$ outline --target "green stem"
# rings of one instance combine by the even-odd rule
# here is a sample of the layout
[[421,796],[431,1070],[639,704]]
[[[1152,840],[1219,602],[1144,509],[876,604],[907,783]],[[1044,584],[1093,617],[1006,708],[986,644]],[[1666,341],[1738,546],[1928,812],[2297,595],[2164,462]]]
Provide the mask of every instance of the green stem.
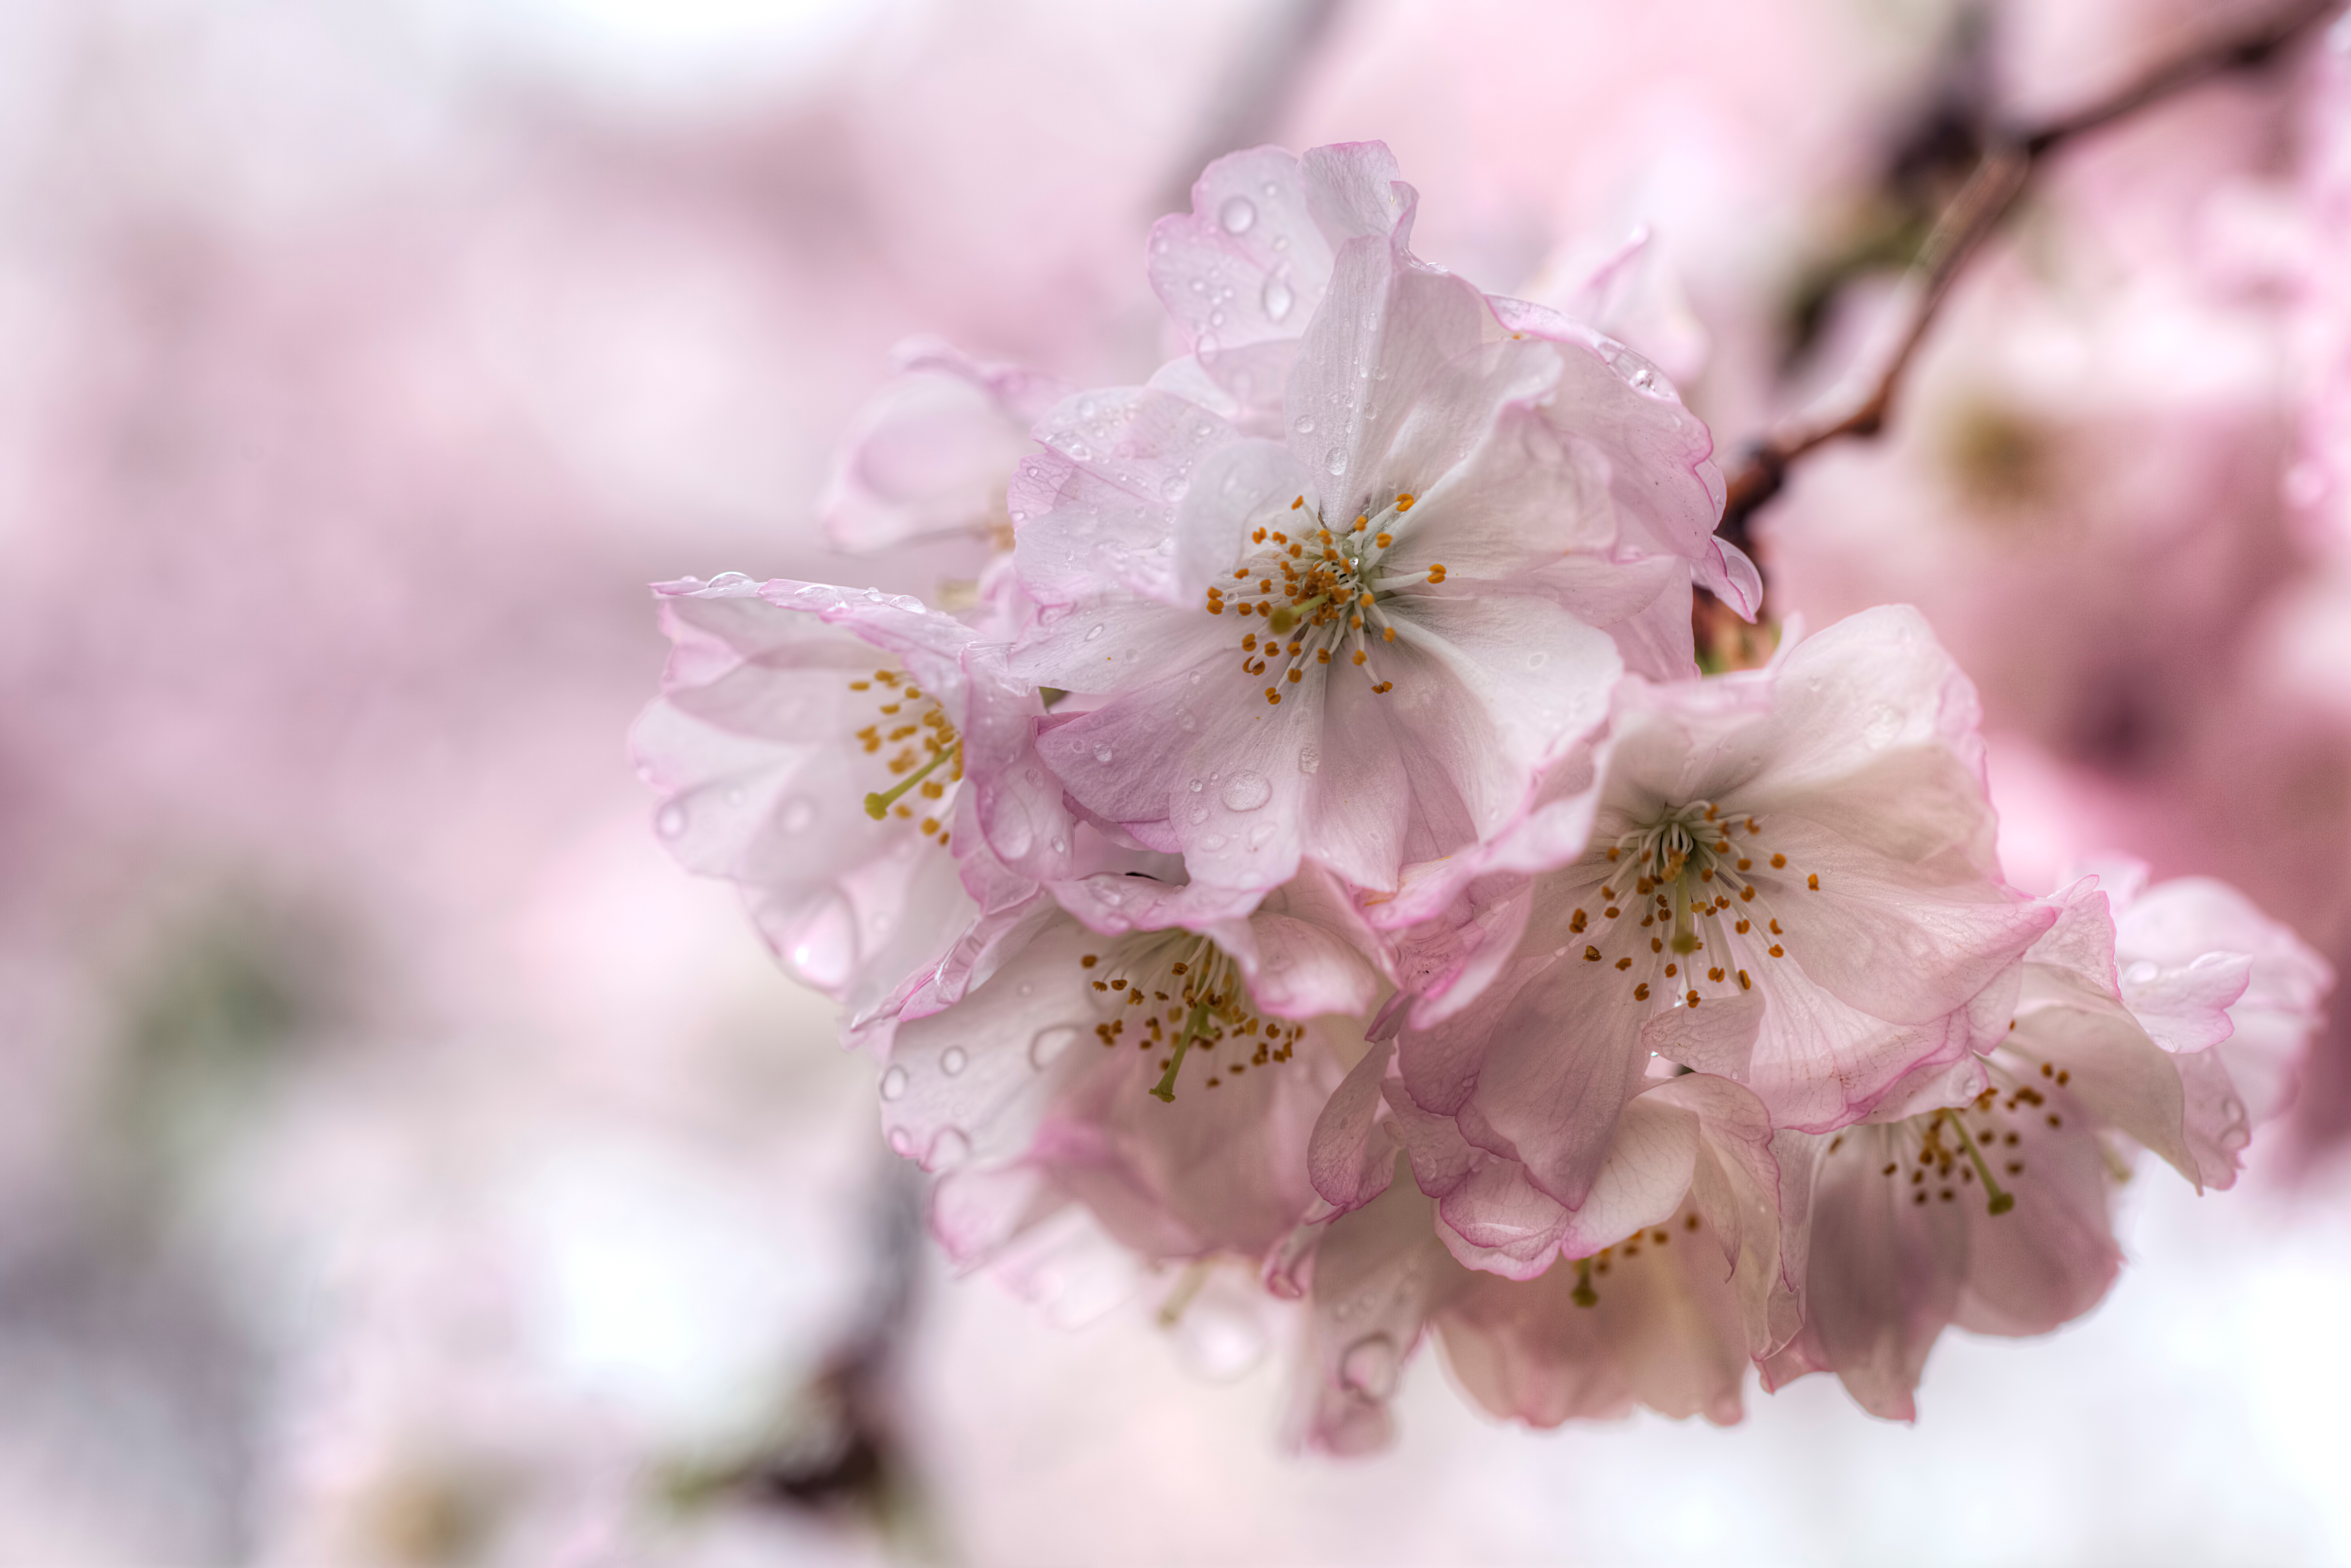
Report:
[[1275,611],[1270,620],[1272,631],[1278,635],[1284,634],[1327,601],[1329,595],[1322,594],[1298,604],[1282,606]]
[[886,792],[868,793],[863,807],[870,817],[877,821],[884,820],[891,807],[904,794],[919,783],[950,757],[960,757],[960,740],[934,753],[927,763]]
[[1571,1297],[1572,1301],[1581,1309],[1597,1306],[1598,1297],[1591,1283],[1593,1263],[1590,1257],[1578,1260],[1578,1280]]
[[1946,1108],[1941,1114],[1956,1131],[1965,1152],[1972,1163],[1989,1196],[1988,1212],[1995,1217],[2011,1211],[2015,1206],[2014,1197],[2000,1186],[1959,1113]]

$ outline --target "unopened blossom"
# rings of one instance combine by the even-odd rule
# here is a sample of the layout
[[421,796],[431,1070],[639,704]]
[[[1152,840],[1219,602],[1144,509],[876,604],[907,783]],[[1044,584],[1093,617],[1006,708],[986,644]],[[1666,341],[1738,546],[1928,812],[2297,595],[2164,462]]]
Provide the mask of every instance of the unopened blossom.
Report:
[[1556,858],[1552,868],[1479,879],[1479,865],[1512,865],[1512,841],[1464,859],[1468,892],[1496,904],[1453,985],[1440,975],[1405,1020],[1390,1097],[1408,1145],[1426,1127],[1415,1164],[1464,1260],[1523,1278],[1561,1249],[1572,1257],[1615,1222],[1583,1212],[1608,1202],[1625,1117],[1648,1088],[1655,1059],[1735,1081],[1756,1097],[1762,1125],[1832,1131],[1857,1121],[1919,1074],[1961,1061],[2006,1024],[2019,956],[2056,917],[1998,881],[1970,688],[1914,612],[1896,607],[1854,618],[1786,651],[1770,669],[1669,688],[1628,683],[1613,721],[1586,836],[1562,844],[1549,808],[1528,818],[1523,834]]
[[897,374],[863,409],[838,459],[823,507],[826,532],[835,546],[856,554],[935,549],[941,568],[976,580],[987,559],[1010,549],[1013,530],[1004,504],[1007,485],[1030,444],[1029,430],[1072,389],[1047,373],[1014,364],[978,361],[945,343],[918,339],[901,345],[896,353]]
[[1246,915],[1189,929],[1158,923],[1144,899],[1156,880],[1135,870],[1061,885],[1003,934],[980,963],[984,977],[950,1008],[897,1026],[880,1092],[890,1146],[946,1177],[934,1209],[935,1229],[959,1260],[981,1259],[1061,1202],[1081,1203],[1113,1236],[1148,1257],[1190,1257],[1221,1249],[1258,1254],[1294,1225],[1315,1200],[1305,1173],[1305,1142],[1340,1071],[1339,1050],[1385,987],[1374,938],[1327,876],[1311,870]]
[[2206,879],[2182,879],[2142,893],[2144,868],[2124,863],[2110,870],[2105,892],[2088,880],[2051,899],[2062,917],[2027,956],[2013,1027],[1915,1112],[1823,1136],[1784,1133],[1777,1145],[1790,1179],[1792,1244],[1808,1257],[1802,1336],[1767,1367],[1775,1383],[1816,1368],[1834,1371],[1859,1403],[1881,1416],[1913,1418],[1915,1388],[1935,1341],[1949,1324],[2006,1336],[2044,1333],[2091,1309],[2111,1287],[2122,1259],[2110,1225],[2113,1192],[2130,1171],[2122,1138],[2152,1149],[2201,1187],[2231,1186],[2252,1126],[2280,1112],[2332,977],[2325,963],[2231,888]]
[[1702,551],[1721,497],[1700,426],[1630,357],[1514,329],[1471,285],[1413,259],[1402,220],[1340,245],[1328,289],[1289,363],[1278,435],[1251,435],[1248,411],[1213,392],[1197,358],[1171,366],[1149,387],[1080,394],[1039,427],[1052,452],[1028,464],[1012,494],[1019,570],[1042,609],[1013,660],[1022,677],[1091,698],[1049,722],[1039,747],[1082,810],[1156,851],[1183,854],[1196,895],[1242,904],[1311,858],[1362,887],[1394,888],[1401,867],[1491,837],[1515,818],[1538,774],[1598,723],[1623,660],[1604,628],[1638,614],[1692,571],[1683,554],[1652,552],[1649,516],[1672,513],[1677,544]]
[[852,1029],[872,1022],[924,980],[994,897],[987,880],[968,893],[964,865],[984,838],[994,847],[984,870],[998,873],[997,857],[1049,872],[1067,863],[1071,826],[1026,747],[1036,699],[1003,677],[968,627],[911,599],[778,580],[765,584],[728,574],[662,586],[663,620],[674,643],[661,697],[639,721],[631,741],[641,769],[663,799],[654,817],[658,833],[688,869],[736,882],[761,934],[797,978],[846,1004]]

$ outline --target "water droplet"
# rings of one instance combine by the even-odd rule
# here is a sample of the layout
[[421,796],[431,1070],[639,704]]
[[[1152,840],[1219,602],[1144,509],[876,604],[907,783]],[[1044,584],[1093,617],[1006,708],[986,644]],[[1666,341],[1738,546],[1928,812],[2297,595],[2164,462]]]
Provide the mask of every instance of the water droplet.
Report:
[[1236,772],[1230,779],[1225,782],[1220,791],[1220,799],[1228,809],[1236,811],[1247,811],[1260,808],[1270,800],[1272,792],[1270,783],[1259,773],[1244,769]]
[[1347,465],[1345,453],[1343,447],[1333,445],[1329,451],[1326,456],[1325,465],[1328,472],[1334,476],[1343,474]]
[[1220,833],[1211,833],[1205,836],[1201,841],[1201,847],[1205,850],[1212,852],[1221,850],[1228,841],[1226,836]]
[[1191,792],[1198,793],[1204,789],[1204,782],[1200,779],[1196,778],[1189,781],[1188,788]]
[[1310,744],[1301,747],[1298,758],[1298,766],[1301,773],[1311,776],[1317,772],[1322,759],[1318,747]]
[[951,1077],[959,1075],[969,1062],[967,1053],[964,1048],[958,1045],[946,1048],[940,1059],[940,1069],[945,1075]]
[[1202,335],[1196,343],[1196,355],[1203,364],[1212,363],[1217,356],[1218,346],[1216,337],[1212,333]]
[[1093,419],[1099,411],[1098,402],[1092,395],[1082,397],[1078,406],[1080,417],[1087,419]]
[[1546,652],[1539,650],[1529,653],[1527,657],[1527,668],[1531,670],[1538,670],[1547,663],[1548,655]]
[[1196,824],[1204,821],[1209,813],[1204,804],[1196,804],[1190,810],[1190,821]]
[[1188,491],[1188,482],[1180,476],[1172,476],[1164,481],[1161,486],[1162,498],[1171,502],[1180,501]]
[[1105,629],[1102,624],[1097,623],[1089,629],[1084,635],[1084,641],[1091,642],[1098,640],[1102,634]]
[[880,1093],[884,1101],[893,1102],[903,1097],[908,1088],[910,1081],[909,1075],[904,1066],[893,1065],[885,1072],[881,1082]]
[[754,580],[740,571],[723,571],[712,578],[706,587],[713,589],[731,590],[750,584]]
[[780,821],[786,831],[796,833],[805,831],[814,820],[817,811],[813,804],[805,798],[796,797],[785,803],[780,815]]
[[1293,307],[1295,301],[1294,291],[1280,273],[1274,273],[1268,276],[1261,288],[1260,302],[1264,313],[1269,319],[1278,323],[1284,320]]
[[1039,1031],[1029,1043],[1028,1054],[1032,1066],[1040,1071],[1049,1067],[1065,1052],[1079,1038],[1079,1030],[1071,1025],[1055,1025]]
[[1254,203],[1245,196],[1236,195],[1227,200],[1219,210],[1219,221],[1228,234],[1239,235],[1248,232],[1255,224],[1258,214]]
[[1226,316],[1224,311],[1220,310],[1211,311],[1209,322],[1212,327],[1221,329],[1226,323]]
[[1384,1400],[1394,1394],[1401,1364],[1394,1339],[1384,1333],[1374,1333],[1350,1346],[1342,1356],[1339,1375],[1343,1385],[1374,1400]]
[[1081,462],[1088,461],[1092,455],[1090,446],[1081,441],[1071,441],[1063,447],[1066,453],[1071,459]]
[[1109,764],[1114,758],[1113,748],[1106,743],[1097,742],[1092,748],[1092,756],[1099,764]]
[[1311,414],[1301,414],[1294,421],[1294,428],[1300,434],[1311,434],[1316,427],[1316,422]]
[[969,1137],[957,1128],[949,1127],[942,1130],[934,1138],[929,1150],[922,1163],[925,1170],[936,1174],[949,1173],[960,1167],[969,1160],[972,1151]]
[[679,803],[673,801],[662,807],[656,815],[656,829],[662,837],[674,839],[682,835],[689,823],[685,809]]
[[888,1142],[893,1151],[903,1157],[911,1155],[913,1142],[911,1134],[905,1127],[896,1127],[889,1130]]

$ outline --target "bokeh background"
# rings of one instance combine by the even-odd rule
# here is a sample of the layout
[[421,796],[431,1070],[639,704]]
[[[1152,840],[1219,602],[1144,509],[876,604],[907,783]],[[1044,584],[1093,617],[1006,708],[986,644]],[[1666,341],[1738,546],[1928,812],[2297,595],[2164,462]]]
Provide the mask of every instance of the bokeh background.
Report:
[[[2239,1563],[2348,1560],[2351,1033],[2322,1040],[2296,1113],[2226,1197],[2149,1176],[2125,1193],[2132,1269],[2100,1311],[2046,1342],[1947,1340],[1929,1366],[1916,1429],[1874,1422],[1821,1378],[1765,1397],[1732,1429],[1652,1419],[1537,1435],[1470,1414],[1430,1356],[1409,1375],[1396,1451],[1350,1464],[1284,1454],[1281,1328],[1205,1304],[1173,1333],[1093,1275],[952,1280],[920,1236],[920,1186],[878,1142],[870,1064],[834,1045],[830,1008],[776,972],[726,894],[666,862],[622,740],[661,667],[646,582],[723,570],[922,588],[910,564],[831,552],[819,511],[836,447],[914,332],[1098,383],[1139,379],[1163,348],[1141,243],[1207,158],[1239,144],[1385,138],[1424,194],[1418,249],[1498,291],[1560,291],[1645,225],[1664,281],[1641,331],[1729,449],[1821,391],[1865,343],[1899,263],[1965,167],[1967,125],[2076,104],[2260,5],[2169,0],[11,0],[0,9],[0,1563],[38,1564]],[[2338,57],[2315,37],[2273,65],[2203,86],[2067,151],[1951,300],[1883,440],[1813,458],[1756,528],[1777,612],[1818,624],[1875,601],[1919,602],[1983,688],[2011,875],[2039,887],[2095,850],[2230,877],[2351,967],[2351,529],[2328,459],[2346,285]]]

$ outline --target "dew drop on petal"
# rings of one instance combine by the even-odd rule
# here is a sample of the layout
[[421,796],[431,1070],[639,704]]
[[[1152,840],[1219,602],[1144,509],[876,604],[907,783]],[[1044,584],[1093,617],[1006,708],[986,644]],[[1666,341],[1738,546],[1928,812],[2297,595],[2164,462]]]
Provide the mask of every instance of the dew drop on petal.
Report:
[[913,1144],[912,1136],[908,1130],[903,1126],[891,1129],[888,1134],[888,1142],[893,1152],[902,1156],[905,1156],[911,1154]]
[[1247,196],[1236,195],[1225,201],[1219,211],[1219,222],[1228,234],[1239,235],[1247,232],[1255,225],[1258,215],[1256,205]]
[[943,1073],[950,1077],[957,1076],[964,1071],[968,1061],[967,1052],[960,1045],[948,1047],[940,1057],[940,1068]]
[[1071,1025],[1055,1025],[1039,1031],[1029,1042],[1028,1056],[1033,1068],[1041,1071],[1049,1067],[1065,1052],[1079,1039],[1079,1031]]
[[941,1130],[934,1138],[929,1150],[922,1163],[926,1171],[935,1174],[946,1174],[959,1168],[968,1161],[972,1151],[969,1137],[958,1129],[951,1127]]
[[1113,760],[1114,755],[1113,748],[1106,743],[1097,742],[1092,748],[1092,755],[1097,763],[1107,764]]
[[1294,421],[1294,428],[1300,434],[1311,434],[1316,427],[1316,422],[1311,414],[1301,414]]
[[893,1065],[885,1072],[881,1080],[880,1093],[883,1101],[893,1102],[903,1097],[908,1088],[910,1080],[906,1071],[902,1065]]
[[1385,1399],[1395,1392],[1399,1370],[1399,1358],[1394,1339],[1384,1333],[1374,1333],[1349,1346],[1341,1358],[1340,1375],[1343,1385],[1373,1399]]
[[1342,447],[1334,445],[1328,452],[1325,464],[1328,472],[1333,476],[1343,475],[1346,467],[1346,455]]
[[781,826],[789,832],[798,833],[805,831],[814,820],[816,813],[815,806],[806,798],[795,797],[785,804],[780,814]]
[[1205,805],[1196,804],[1190,810],[1190,821],[1196,824],[1206,821],[1208,814],[1207,809]]
[[1188,786],[1190,792],[1198,793],[1204,789],[1204,782],[1196,778],[1190,780]]
[[1221,850],[1228,842],[1226,836],[1220,833],[1209,833],[1201,840],[1201,847],[1205,850],[1211,852]]
[[1318,747],[1310,744],[1302,747],[1298,757],[1298,765],[1301,772],[1310,776],[1317,772],[1322,759]]
[[835,895],[802,925],[788,954],[789,964],[802,980],[821,989],[847,984],[859,956],[854,913],[844,900]]
[[1084,641],[1091,642],[1098,640],[1104,631],[1104,625],[1098,623],[1089,629],[1084,637]]
[[687,826],[687,814],[684,808],[677,802],[671,802],[662,807],[656,816],[656,828],[661,836],[674,839],[683,835]]
[[1271,796],[1271,786],[1262,774],[1244,769],[1236,772],[1231,779],[1225,782],[1220,791],[1220,799],[1228,809],[1236,811],[1254,810],[1265,805]]
[[1209,319],[1210,326],[1217,328],[1222,328],[1226,322],[1225,313],[1221,310],[1212,311]]
[[1270,320],[1278,323],[1285,319],[1296,302],[1293,289],[1280,273],[1268,275],[1261,289],[1260,302],[1264,314]]
[[1540,650],[1529,653],[1526,662],[1528,670],[1535,670],[1541,668],[1547,662],[1548,655],[1546,652]]
[[1188,489],[1188,483],[1181,476],[1172,476],[1163,482],[1161,488],[1163,498],[1171,502],[1181,500]]

